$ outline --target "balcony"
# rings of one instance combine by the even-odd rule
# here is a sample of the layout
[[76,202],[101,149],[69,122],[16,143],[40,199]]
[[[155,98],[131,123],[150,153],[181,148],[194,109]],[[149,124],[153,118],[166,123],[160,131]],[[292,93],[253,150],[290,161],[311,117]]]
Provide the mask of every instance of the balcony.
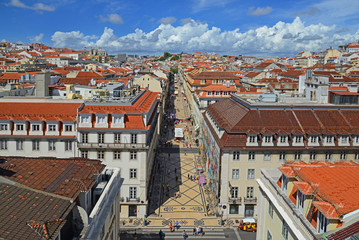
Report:
[[143,143],[132,144],[128,143],[86,143],[78,142],[78,147],[81,149],[129,149],[140,150],[147,149],[150,147]]
[[257,204],[257,197],[247,198],[245,196],[243,203],[246,204]]
[[235,198],[230,197],[229,199],[229,203],[232,204],[237,204],[241,205],[242,201],[242,198],[241,197]]
[[140,202],[140,198],[132,198],[126,197],[126,202],[132,202],[133,203]]

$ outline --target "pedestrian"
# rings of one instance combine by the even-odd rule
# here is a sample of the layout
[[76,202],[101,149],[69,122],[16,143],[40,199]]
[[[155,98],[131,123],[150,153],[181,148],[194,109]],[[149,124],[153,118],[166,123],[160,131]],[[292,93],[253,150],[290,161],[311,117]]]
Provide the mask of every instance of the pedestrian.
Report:
[[198,226],[196,228],[196,234],[194,235],[199,235],[199,232],[200,230]]
[[204,232],[203,227],[200,227],[200,232],[199,232],[202,237],[204,234]]
[[176,176],[176,184],[178,180],[178,176]]
[[163,238],[163,233],[161,229],[159,232],[159,236],[160,240],[164,239]]
[[186,240],[188,237],[187,232],[186,234],[185,230],[183,230],[183,239]]
[[193,231],[193,235],[195,235],[196,229],[194,226]]
[[175,175],[177,171],[177,168],[175,168],[174,172],[175,170]]
[[190,176],[188,172],[188,179],[190,179]]
[[190,177],[190,178],[192,182],[192,174]]
[[176,219],[175,226],[178,232],[180,226],[179,225],[179,221],[177,220]]

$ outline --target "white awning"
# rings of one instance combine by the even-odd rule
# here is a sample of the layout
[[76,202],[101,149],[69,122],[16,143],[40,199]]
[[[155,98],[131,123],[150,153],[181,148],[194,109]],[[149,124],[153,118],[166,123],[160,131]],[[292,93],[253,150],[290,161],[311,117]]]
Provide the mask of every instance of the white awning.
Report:
[[175,128],[175,138],[183,138],[184,137],[183,130],[182,128]]

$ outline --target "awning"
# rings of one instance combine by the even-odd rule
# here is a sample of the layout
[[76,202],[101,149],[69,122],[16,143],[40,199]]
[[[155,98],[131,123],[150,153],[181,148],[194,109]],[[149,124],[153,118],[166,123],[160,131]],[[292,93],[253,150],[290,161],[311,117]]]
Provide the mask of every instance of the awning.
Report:
[[175,138],[183,138],[184,137],[183,130],[182,128],[175,128]]

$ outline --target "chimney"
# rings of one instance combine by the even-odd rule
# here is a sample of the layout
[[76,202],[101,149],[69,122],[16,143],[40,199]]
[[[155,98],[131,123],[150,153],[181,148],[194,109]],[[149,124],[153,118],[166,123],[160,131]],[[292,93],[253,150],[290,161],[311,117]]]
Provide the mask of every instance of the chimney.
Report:
[[49,96],[49,87],[51,79],[51,75],[50,72],[45,72],[43,73],[37,73],[35,76],[35,82],[36,90],[35,95],[38,97],[44,97]]

